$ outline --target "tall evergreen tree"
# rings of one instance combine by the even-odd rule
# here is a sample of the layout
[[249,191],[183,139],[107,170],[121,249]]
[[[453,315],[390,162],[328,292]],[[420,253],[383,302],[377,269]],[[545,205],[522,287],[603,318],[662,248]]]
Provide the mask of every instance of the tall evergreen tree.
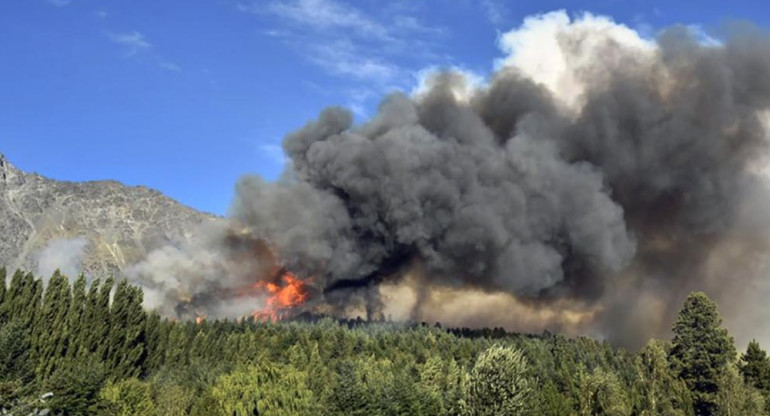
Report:
[[759,343],[754,340],[749,344],[745,353],[741,356],[740,371],[745,381],[757,389],[764,392],[770,391],[770,359],[768,359],[767,353],[760,347]]
[[33,340],[35,345],[36,357],[38,363],[37,374],[42,379],[46,379],[55,370],[57,362],[63,353],[68,335],[67,320],[70,301],[70,286],[66,277],[56,270],[49,281],[45,294],[41,311]]
[[66,356],[70,359],[78,356],[80,351],[83,347],[82,343],[82,333],[89,329],[84,325],[86,316],[87,296],[86,290],[87,288],[87,282],[84,275],[81,273],[74,283],[72,289],[72,295],[67,318],[67,326],[69,330],[68,345],[67,344]]
[[128,284],[127,280],[121,280],[116,290],[113,304],[110,311],[110,322],[109,335],[107,339],[109,360],[109,365],[112,370],[112,379],[120,379],[126,377],[135,377],[143,373],[144,361],[146,357],[145,342],[145,313],[142,306],[142,290]]
[[93,303],[89,302],[89,306],[92,306],[91,317],[92,318],[91,325],[92,330],[89,342],[89,351],[95,354],[103,361],[107,359],[109,343],[106,341],[110,333],[110,304],[111,292],[114,286],[114,279],[109,276],[99,288],[98,294],[95,298]]
[[33,363],[30,357],[30,343],[26,328],[18,321],[10,321],[0,327],[0,409],[10,406],[14,401],[24,394],[25,387],[34,380],[34,370]]
[[692,394],[694,411],[697,416],[711,416],[716,414],[720,375],[725,372],[728,364],[734,360],[736,352],[733,342],[726,329],[722,328],[722,320],[718,312],[716,304],[703,292],[694,292],[688,296],[673,327],[673,338],[669,358],[672,369],[677,376],[684,380]]
[[765,413],[770,413],[770,360],[764,350],[760,347],[759,343],[754,340],[749,344],[745,353],[741,356],[741,360],[739,364],[739,370],[745,382],[759,391],[763,396],[765,400]]

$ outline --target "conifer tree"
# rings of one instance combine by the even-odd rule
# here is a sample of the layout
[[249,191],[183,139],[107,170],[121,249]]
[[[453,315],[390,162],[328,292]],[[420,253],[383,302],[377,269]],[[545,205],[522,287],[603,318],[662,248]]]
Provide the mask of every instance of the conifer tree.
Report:
[[145,337],[145,313],[142,307],[142,289],[129,285],[126,280],[121,280],[116,290],[113,303],[110,312],[110,324],[107,342],[108,346],[109,366],[112,379],[118,379],[137,376],[143,372],[143,366],[146,352],[144,343]]
[[16,319],[20,321],[24,327],[29,328],[35,323],[35,319],[41,302],[42,288],[42,281],[34,279],[34,276],[30,273],[26,274],[19,270],[14,273],[5,295],[6,301],[3,302],[2,309],[6,320]]
[[54,371],[57,362],[63,351],[67,335],[67,320],[70,301],[70,286],[66,277],[56,270],[49,281],[45,294],[33,341],[36,348],[36,358],[38,362],[37,373],[41,379],[45,379]]
[[34,380],[34,370],[30,356],[30,345],[29,338],[22,324],[18,321],[10,321],[0,327],[0,409],[10,406],[12,402],[24,394],[24,388]]
[[90,301],[89,304],[93,309],[91,313],[92,320],[91,325],[92,330],[89,342],[90,347],[89,351],[93,352],[102,361],[106,361],[109,348],[108,337],[110,333],[110,304],[111,292],[114,286],[114,279],[109,276],[99,288],[98,295],[92,305]]
[[87,282],[84,275],[81,273],[72,286],[72,295],[67,318],[67,326],[69,330],[68,343],[66,355],[69,359],[79,356],[80,351],[83,347],[82,343],[82,334],[90,329],[85,325],[87,301]]
[[94,340],[94,332],[101,325],[97,320],[97,314],[101,281],[97,278],[92,281],[88,289],[83,314],[82,325],[85,329],[79,332],[77,342],[78,346],[77,353],[77,357],[82,357],[91,355],[96,353],[96,345],[98,345]]
[[156,312],[152,312],[147,315],[145,322],[145,345],[146,349],[145,370],[147,374],[151,373],[160,369],[163,363],[163,352],[162,348],[163,336],[163,329],[160,315]]
[[765,400],[765,412],[770,414],[770,360],[764,350],[760,347],[759,343],[754,340],[748,344],[747,350],[741,357],[741,361],[739,365],[740,372],[745,382],[759,391],[763,396]]
[[768,359],[767,353],[760,347],[759,343],[754,340],[749,344],[745,353],[741,356],[740,371],[746,382],[761,391],[765,392],[770,391],[770,359]]
[[718,312],[716,304],[703,292],[695,292],[688,296],[673,328],[674,336],[669,356],[670,363],[674,373],[686,383],[692,394],[694,411],[697,416],[713,416],[717,410],[717,394],[719,390],[719,379],[721,374],[726,371],[728,364],[733,361],[736,353],[732,338],[728,334],[726,329],[722,328],[722,320]]

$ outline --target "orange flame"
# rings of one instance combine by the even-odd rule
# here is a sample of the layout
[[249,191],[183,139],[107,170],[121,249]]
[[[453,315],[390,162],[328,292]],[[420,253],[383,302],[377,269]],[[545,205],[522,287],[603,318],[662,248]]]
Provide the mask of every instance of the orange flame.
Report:
[[288,311],[301,305],[306,302],[309,296],[306,286],[306,282],[298,278],[292,273],[287,271],[282,274],[278,280],[278,283],[266,282],[258,282],[254,284],[254,288],[264,290],[270,295],[266,301],[264,308],[258,310],[253,313],[254,317],[258,319],[276,321],[283,318]]

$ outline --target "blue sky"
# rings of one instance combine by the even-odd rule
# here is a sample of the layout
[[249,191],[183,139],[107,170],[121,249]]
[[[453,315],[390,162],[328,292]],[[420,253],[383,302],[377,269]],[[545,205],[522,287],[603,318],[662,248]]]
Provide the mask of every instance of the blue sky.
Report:
[[732,19],[746,19],[764,27],[770,26],[770,8],[761,2],[701,1],[691,7],[683,2],[627,0],[572,1],[432,0],[287,0],[1,0],[0,5],[0,150],[19,168],[63,180],[117,179],[127,184],[151,186],[190,206],[223,215],[231,201],[234,183],[240,175],[251,172],[272,180],[280,174],[283,163],[280,145],[283,135],[310,120],[326,105],[343,105],[352,108],[360,121],[373,113],[382,94],[395,89],[410,91],[425,68],[456,66],[486,76],[502,53],[497,46],[498,35],[520,25],[525,16],[559,9],[605,15],[649,35],[674,23],[697,25],[718,37],[719,24]]

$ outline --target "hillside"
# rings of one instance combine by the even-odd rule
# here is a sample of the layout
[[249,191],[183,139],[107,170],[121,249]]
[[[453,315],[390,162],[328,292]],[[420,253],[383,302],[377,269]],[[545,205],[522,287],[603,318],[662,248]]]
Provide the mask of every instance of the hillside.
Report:
[[[70,182],[53,180],[34,173],[27,173],[17,169],[0,153],[0,260],[0,264],[12,270],[18,268],[37,270],[40,262],[59,263],[56,267],[66,267],[67,262],[75,262],[75,268],[90,274],[102,276],[113,274],[139,259],[150,250],[166,244],[177,244],[189,238],[196,225],[213,217],[185,206],[157,191],[141,186],[130,187],[115,181]],[[47,251],[57,257],[46,261],[43,257]],[[56,250],[45,250],[53,244]]]

